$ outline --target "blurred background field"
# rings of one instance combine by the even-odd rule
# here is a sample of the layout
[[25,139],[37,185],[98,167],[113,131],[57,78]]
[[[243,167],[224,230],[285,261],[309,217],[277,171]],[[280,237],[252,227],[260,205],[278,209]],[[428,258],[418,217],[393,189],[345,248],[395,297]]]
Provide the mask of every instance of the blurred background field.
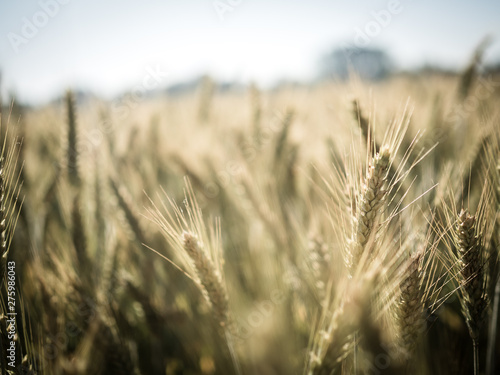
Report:
[[2,262],[16,261],[16,358],[14,371],[6,358],[11,326],[5,324],[9,277],[3,278],[0,348],[1,373],[45,374],[496,374],[499,350],[497,328],[500,293],[498,255],[500,61],[496,2],[481,1],[476,4],[397,1],[351,5],[339,2],[222,1],[202,2],[86,2],[50,0],[24,3],[4,2],[1,7],[2,134],[0,228],[6,240]]

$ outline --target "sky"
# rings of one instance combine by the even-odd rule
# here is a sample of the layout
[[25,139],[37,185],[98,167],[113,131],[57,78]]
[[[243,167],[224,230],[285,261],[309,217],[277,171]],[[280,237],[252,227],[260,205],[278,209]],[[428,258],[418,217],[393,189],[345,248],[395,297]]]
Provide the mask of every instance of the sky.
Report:
[[139,86],[163,87],[207,73],[219,80],[255,81],[263,87],[281,79],[309,80],[317,76],[320,56],[338,46],[377,47],[386,49],[398,67],[405,69],[431,64],[456,69],[464,67],[475,47],[487,35],[492,35],[493,41],[486,54],[486,61],[500,61],[500,2],[495,0],[464,1],[460,0],[384,0],[338,1],[332,0],[107,0],[1,0],[0,5],[0,70],[2,74],[1,94],[14,93],[21,102],[42,104],[58,96],[67,88],[89,90],[105,97],[110,97]]

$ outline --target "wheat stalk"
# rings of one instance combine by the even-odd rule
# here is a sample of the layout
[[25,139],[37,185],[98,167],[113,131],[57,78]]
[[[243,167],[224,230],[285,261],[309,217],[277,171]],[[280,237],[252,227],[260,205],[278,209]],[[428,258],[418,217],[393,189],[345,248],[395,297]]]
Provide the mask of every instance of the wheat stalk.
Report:
[[91,262],[88,254],[88,250],[87,246],[88,244],[85,226],[81,211],[80,193],[74,199],[71,213],[72,221],[72,239],[76,252],[78,269],[82,279],[85,281],[85,284],[91,287],[92,283]]
[[[346,365],[343,361],[356,347],[364,332],[359,331],[366,316],[365,311],[373,303],[372,299],[382,289],[379,276],[380,264],[357,279],[349,279],[345,284],[341,285],[340,295],[334,300],[330,301],[328,310],[324,313],[318,326],[313,348],[310,352],[307,371],[307,375],[327,375],[339,372],[340,368]],[[355,362],[352,370],[355,374],[357,365]]]
[[132,198],[128,192],[126,191],[124,187],[119,187],[118,183],[114,179],[110,179],[110,184],[113,191],[118,200],[118,204],[125,214],[126,219],[136,238],[139,243],[142,244],[146,243],[146,236],[144,231],[136,214],[133,206],[133,202]]
[[332,303],[333,312],[325,314],[323,318],[326,321],[320,323],[315,338],[314,346],[309,354],[308,367],[307,375],[325,375],[330,374],[339,368],[343,359],[347,357],[353,346],[353,336],[357,329],[356,320],[351,313],[350,299],[347,294]]

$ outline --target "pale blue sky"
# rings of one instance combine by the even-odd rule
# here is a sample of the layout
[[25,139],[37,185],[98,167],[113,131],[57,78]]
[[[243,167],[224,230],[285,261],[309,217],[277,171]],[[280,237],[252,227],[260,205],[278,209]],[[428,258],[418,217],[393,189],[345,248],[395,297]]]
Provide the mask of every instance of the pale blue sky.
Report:
[[[140,83],[146,74],[147,67],[158,67],[169,75],[160,83],[165,86],[207,72],[220,79],[255,80],[264,85],[284,77],[302,79],[314,78],[319,56],[341,42],[354,43],[359,30],[371,32],[367,38],[369,46],[379,46],[387,49],[398,65],[403,68],[417,66],[427,62],[453,68],[464,66],[473,49],[485,35],[490,34],[495,38],[485,57],[491,61],[500,61],[500,2],[495,0],[461,1],[399,0],[398,14],[392,13],[390,20],[376,19],[373,12],[388,12],[390,1],[264,0],[105,0],[1,0],[0,5],[0,67],[3,77],[2,92],[14,91],[22,101],[41,103],[52,99],[68,87],[88,89],[107,96],[115,95]],[[23,37],[24,18],[41,26],[14,51],[11,33]],[[222,21],[213,4],[227,4],[232,10],[225,13]],[[56,3],[59,10],[51,6],[47,12],[41,4]]]

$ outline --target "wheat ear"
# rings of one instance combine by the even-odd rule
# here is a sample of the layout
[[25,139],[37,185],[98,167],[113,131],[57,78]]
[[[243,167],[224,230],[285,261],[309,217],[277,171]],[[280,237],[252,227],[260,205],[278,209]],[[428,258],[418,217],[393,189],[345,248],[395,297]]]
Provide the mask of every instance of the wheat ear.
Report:
[[77,133],[76,120],[76,111],[74,97],[72,92],[68,91],[66,95],[67,119],[68,123],[67,146],[67,169],[70,181],[72,184],[77,186],[80,182],[80,177],[78,167]]
[[375,227],[376,221],[386,193],[384,187],[387,177],[387,172],[390,162],[391,153],[388,147],[384,146],[373,158],[368,169],[366,177],[357,206],[356,216],[354,220],[354,226],[353,235],[350,242],[346,258],[346,264],[349,270],[351,277],[362,256],[365,247]]
[[203,245],[198,241],[196,236],[189,232],[182,233],[183,239],[184,249],[192,261],[196,269],[197,274],[201,283],[202,290],[208,302],[212,305],[213,311],[218,323],[222,326],[226,325],[228,321],[228,297],[222,281],[221,275],[216,269],[213,263],[206,254],[203,249]]
[[404,360],[408,362],[425,327],[424,311],[423,310],[421,285],[422,275],[421,267],[422,253],[418,252],[409,258],[409,263],[400,285],[401,293],[396,317],[398,321],[400,332],[400,343]]
[[467,210],[462,209],[458,216],[456,227],[456,241],[460,271],[460,280],[462,295],[461,301],[462,309],[474,348],[474,370],[475,374],[479,374],[479,337],[480,329],[484,320],[489,301],[486,289],[484,286],[484,267],[482,253],[482,247],[480,236],[476,231],[476,217],[469,214]]
[[354,118],[357,122],[361,130],[364,140],[368,142],[369,140],[369,132],[370,130],[369,125],[369,121],[364,115],[357,99],[352,100],[352,113]]

